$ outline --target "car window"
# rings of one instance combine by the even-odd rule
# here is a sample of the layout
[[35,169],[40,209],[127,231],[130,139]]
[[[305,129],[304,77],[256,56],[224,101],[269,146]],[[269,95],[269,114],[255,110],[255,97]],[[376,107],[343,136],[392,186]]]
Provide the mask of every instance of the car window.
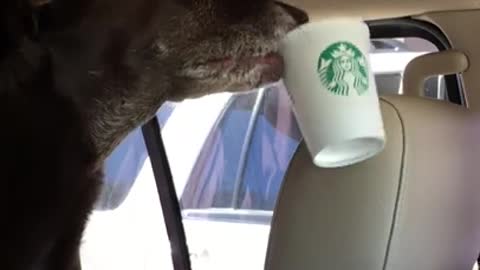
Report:
[[[267,88],[241,93],[221,93],[179,103],[166,103],[158,112],[167,153],[181,207],[187,240],[191,255],[193,270],[202,269],[263,269],[271,218],[277,197],[290,162],[302,138],[284,84],[276,83]],[[156,190],[153,174],[140,129],[136,129],[124,140],[107,160],[105,186],[101,197],[87,227],[82,252],[83,270],[108,269],[172,269],[170,247]],[[421,38],[372,39],[371,60],[379,94],[402,94],[402,83],[403,71],[410,60],[419,55],[437,50],[433,44]],[[446,100],[446,85],[442,75],[426,80],[425,95],[432,98]]]
[[[138,176],[148,156],[142,133],[141,128],[137,128],[126,137],[107,159],[104,166],[104,183],[101,195],[96,205],[96,209],[115,209],[124,201],[135,180]],[[160,126],[164,126],[174,109],[175,104],[168,102],[160,108],[156,115],[158,119]]]
[[[169,244],[163,219],[162,211],[157,193],[152,171],[140,127],[128,135],[106,160],[104,182],[101,195],[97,202],[96,208],[89,219],[82,242],[80,255],[83,270],[110,269],[122,270],[141,269],[160,269],[173,270]],[[164,128],[175,109],[175,103],[165,103],[157,113],[159,124]]]
[[377,88],[382,90],[382,94],[399,94],[399,92],[401,88],[402,78],[402,74],[400,73],[387,73],[383,74],[378,74],[375,76],[375,80],[377,87]]
[[185,188],[181,203],[184,207],[191,208],[228,208],[232,207],[231,195],[234,191],[235,181],[239,168],[242,148],[244,144],[236,143],[245,139],[252,113],[252,109],[256,100],[258,94],[256,91],[242,95],[242,98],[236,98],[229,104],[222,118],[212,131],[206,142],[210,147],[203,147],[197,162],[194,167]]
[[[277,194],[284,174],[292,155],[301,139],[301,135],[290,106],[290,101],[287,93],[283,87],[271,87],[262,91],[236,95],[232,97],[233,102],[229,105],[217,126],[213,129],[193,169],[181,198],[182,209],[221,208],[268,210],[273,210]],[[259,103],[257,112],[253,113],[254,106]]]

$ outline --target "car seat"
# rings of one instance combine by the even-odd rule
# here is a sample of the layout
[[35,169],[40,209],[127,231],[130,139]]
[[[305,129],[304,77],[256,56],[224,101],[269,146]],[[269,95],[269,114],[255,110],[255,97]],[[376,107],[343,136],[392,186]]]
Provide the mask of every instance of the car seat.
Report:
[[480,115],[461,106],[441,101],[410,96],[381,97],[381,105],[387,137],[386,147],[382,153],[371,159],[349,167],[330,169],[319,168],[314,165],[305,144],[301,144],[290,165],[275,208],[265,266],[265,270],[313,270],[328,269],[403,270],[407,269],[424,270],[471,270],[480,250],[480,199],[478,195],[480,188],[479,174],[480,164]]

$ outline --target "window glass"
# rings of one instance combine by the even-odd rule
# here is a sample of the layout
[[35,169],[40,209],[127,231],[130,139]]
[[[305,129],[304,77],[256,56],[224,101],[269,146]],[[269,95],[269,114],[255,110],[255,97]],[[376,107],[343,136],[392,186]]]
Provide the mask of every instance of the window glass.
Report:
[[[371,55],[372,69],[374,73],[378,91],[380,95],[403,94],[402,83],[404,70],[407,64],[415,58],[424,54],[439,51],[430,41],[419,38],[398,38],[396,39],[378,39],[372,40],[371,47]],[[447,95],[445,81],[443,76],[435,76],[428,79],[425,84],[424,95],[425,97],[443,100],[447,100]]]
[[256,100],[257,91],[244,94],[239,98],[234,99],[228,104],[223,117],[209,136],[206,142],[210,147],[204,147],[190,176],[182,196],[181,205],[187,208],[228,208],[232,207],[232,194],[234,190],[236,175],[239,170],[239,166],[242,148],[243,144],[237,142],[244,140],[252,114],[252,109]]
[[288,166],[301,138],[301,134],[298,126],[291,109],[291,104],[286,90],[282,87],[270,87],[264,93],[262,107],[256,119],[255,125],[253,129],[251,139],[243,144],[247,149],[244,167],[240,173],[237,195],[234,193],[232,205],[238,209],[249,209],[273,211],[277,195]]
[[[291,109],[287,92],[282,88],[272,87],[261,92],[261,96],[255,92],[235,95],[218,125],[213,129],[191,174],[181,198],[182,209],[215,208],[273,210],[274,203],[284,174],[292,155],[301,139],[301,135]],[[258,102],[260,108],[256,116],[252,112],[253,106]],[[251,124],[251,135],[245,134]]]
[[[87,225],[81,247],[81,261],[83,270],[110,269],[124,270],[139,269],[160,269],[173,270],[170,247],[164,223],[163,216],[156,189],[153,173],[140,128],[131,133],[114,151],[106,161],[104,184],[101,195]],[[157,114],[161,127],[166,124],[175,107],[173,103],[166,103]]]
[[402,78],[402,74],[398,73],[386,73],[384,74],[377,74],[375,77],[375,81],[378,89],[381,89],[381,94],[387,95],[388,94],[399,94],[399,89],[401,89]]

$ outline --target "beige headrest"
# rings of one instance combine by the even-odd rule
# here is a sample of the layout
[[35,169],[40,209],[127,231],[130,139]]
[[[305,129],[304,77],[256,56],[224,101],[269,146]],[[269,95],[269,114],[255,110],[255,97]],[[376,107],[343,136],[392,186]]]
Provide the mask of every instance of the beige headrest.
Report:
[[424,96],[424,91],[425,81],[432,76],[457,74],[466,71],[468,68],[469,63],[466,55],[462,52],[454,50],[447,50],[445,51],[435,52],[422,55],[415,58],[409,62],[405,69],[403,77],[403,90],[405,95],[418,96]]
[[386,149],[377,157],[353,166],[336,169],[322,169],[314,166],[305,145],[301,145],[291,164],[279,197],[273,220],[265,269],[270,270],[344,270],[349,269],[364,270],[471,270],[480,249],[480,142],[480,115],[474,115],[462,107],[437,101],[403,96],[382,98],[381,104],[387,136]]

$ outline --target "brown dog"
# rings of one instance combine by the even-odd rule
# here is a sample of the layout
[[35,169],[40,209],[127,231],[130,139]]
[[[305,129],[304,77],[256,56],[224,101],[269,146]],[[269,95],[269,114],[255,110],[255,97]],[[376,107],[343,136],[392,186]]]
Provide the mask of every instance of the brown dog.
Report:
[[11,160],[1,165],[7,184],[7,233],[12,232],[4,245],[13,247],[2,262],[7,264],[6,270],[60,270],[73,269],[80,239],[85,223],[98,191],[98,171],[104,159],[129,132],[152,117],[164,101],[197,97],[214,92],[247,90],[279,79],[282,73],[282,60],[276,52],[278,41],[287,31],[308,20],[304,13],[286,5],[267,0],[33,0],[17,0],[5,5],[1,19],[0,32],[7,40],[0,48],[0,120],[7,129],[0,142],[4,155]]
[[50,53],[47,49],[34,40],[33,25],[28,22],[31,15],[31,7],[27,2],[9,1],[2,5],[0,12],[0,108],[0,121],[4,127],[0,133],[0,151],[2,158],[0,165],[3,204],[2,219],[2,245],[4,249],[0,256],[1,268],[8,270],[53,270],[78,269],[78,248],[87,218],[95,201],[100,185],[100,174],[95,168],[98,161],[96,151],[89,137],[86,122],[69,97],[62,96],[55,85]]
[[234,91],[249,89],[279,79],[282,71],[281,58],[275,53],[278,40],[288,31],[297,25],[297,21],[306,22],[306,15],[298,10],[266,0],[83,0],[73,8],[70,0],[57,3],[53,2],[47,7],[44,32],[42,39],[53,52],[53,61],[56,83],[66,96],[72,97],[77,106],[87,115],[90,133],[95,143],[99,155],[105,157],[126,134],[153,115],[165,100],[178,100],[227,90]]

